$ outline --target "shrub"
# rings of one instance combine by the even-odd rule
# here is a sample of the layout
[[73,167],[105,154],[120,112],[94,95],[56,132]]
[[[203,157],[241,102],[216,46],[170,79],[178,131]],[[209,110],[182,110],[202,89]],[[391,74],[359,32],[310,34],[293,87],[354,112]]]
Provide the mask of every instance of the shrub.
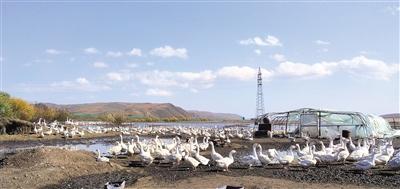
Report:
[[30,121],[33,117],[35,112],[33,106],[27,102],[21,99],[17,98],[10,98],[9,101],[12,111],[12,117],[18,118],[18,119]]
[[117,112],[113,113],[106,113],[99,116],[99,118],[103,121],[114,124],[115,125],[120,125],[128,120],[126,115],[124,113],[120,112]]
[[0,92],[0,117],[11,117],[13,115],[11,106],[10,105],[10,96],[9,94],[4,92]]

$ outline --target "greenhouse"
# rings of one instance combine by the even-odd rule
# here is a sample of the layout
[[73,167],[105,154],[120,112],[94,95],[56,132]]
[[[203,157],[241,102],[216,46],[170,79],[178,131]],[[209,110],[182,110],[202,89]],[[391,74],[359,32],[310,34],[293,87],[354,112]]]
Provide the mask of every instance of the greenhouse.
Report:
[[383,117],[357,112],[331,111],[325,110],[320,110],[308,108],[304,108],[285,112],[275,112],[264,114],[258,118],[259,125],[268,125],[267,128],[274,134],[289,134],[292,136],[299,136],[306,135],[312,137],[317,137],[324,138],[331,137],[335,138],[345,132],[349,133],[355,138],[375,137],[380,138],[400,137],[400,130],[392,129],[388,122],[382,118]]

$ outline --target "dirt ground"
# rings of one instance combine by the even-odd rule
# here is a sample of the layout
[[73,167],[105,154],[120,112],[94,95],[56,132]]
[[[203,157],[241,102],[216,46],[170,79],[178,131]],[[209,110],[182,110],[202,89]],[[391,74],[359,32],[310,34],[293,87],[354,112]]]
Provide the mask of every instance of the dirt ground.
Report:
[[351,185],[328,184],[308,183],[295,182],[289,180],[268,178],[259,176],[246,176],[238,177],[219,175],[209,175],[211,176],[194,177],[179,181],[175,183],[166,183],[168,182],[155,183],[153,177],[145,177],[141,178],[132,186],[127,189],[150,188],[180,188],[184,189],[191,188],[213,188],[213,189],[229,185],[230,186],[243,186],[250,189],[262,189],[285,188],[308,189],[319,189],[323,188],[328,189],[340,189],[345,188],[360,189],[369,188],[371,189],[380,187],[370,187]]
[[[40,138],[39,135],[35,134],[22,134],[18,135],[0,135],[0,144],[3,143],[19,141],[43,141],[60,140],[64,139],[62,135],[59,134],[55,135],[56,134],[49,135],[45,135],[44,138]],[[72,138],[65,139],[68,140],[73,140],[90,139],[94,138],[105,137],[117,136],[121,133],[120,132],[116,132],[108,131],[110,132],[96,134],[98,133],[90,133],[86,132],[84,136],[80,137],[79,136],[75,136]]]
[[[142,167],[136,156],[130,157],[123,155],[111,158],[111,163],[96,162],[94,153],[83,151],[74,151],[49,147],[27,150],[6,156],[4,159],[0,159],[0,178],[1,188],[101,188],[107,181],[117,181],[126,180],[128,188],[216,188],[223,185],[244,186],[248,188],[336,188],[397,188],[400,184],[400,171],[387,170],[384,166],[374,168],[370,174],[361,173],[353,170],[352,163],[329,165],[320,165],[306,169],[296,166],[291,166],[286,169],[279,165],[273,165],[265,167],[256,167],[250,170],[236,163],[232,164],[230,172],[223,172],[214,166],[199,166],[196,171],[190,170],[188,164],[184,161],[179,167],[173,168],[168,164],[160,164],[156,161],[148,167]],[[227,157],[230,150],[234,149],[238,151],[234,158],[250,153],[252,144],[256,142],[261,144],[264,148],[287,149],[292,143],[283,138],[257,139],[253,141],[245,141],[233,139],[231,146],[216,147],[216,151]],[[395,139],[394,144],[395,149],[400,149],[400,139]],[[204,156],[209,157],[209,151],[201,152]],[[304,142],[299,140],[295,141],[301,144]],[[23,145],[30,141],[23,141]],[[80,141],[85,142],[86,138]]]

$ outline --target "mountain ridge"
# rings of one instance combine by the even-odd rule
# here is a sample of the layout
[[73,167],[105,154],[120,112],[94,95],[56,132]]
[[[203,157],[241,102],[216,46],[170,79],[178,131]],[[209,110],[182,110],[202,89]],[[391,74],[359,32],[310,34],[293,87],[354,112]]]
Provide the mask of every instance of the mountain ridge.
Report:
[[74,114],[92,114],[97,115],[106,113],[121,112],[133,117],[150,117],[163,119],[166,118],[178,118],[197,119],[220,120],[241,120],[242,116],[230,113],[217,113],[205,111],[191,110],[186,110],[182,108],[171,103],[140,103],[118,102],[98,102],[94,103],[67,104],[43,103],[47,105],[47,106],[56,108],[65,109],[70,112]]

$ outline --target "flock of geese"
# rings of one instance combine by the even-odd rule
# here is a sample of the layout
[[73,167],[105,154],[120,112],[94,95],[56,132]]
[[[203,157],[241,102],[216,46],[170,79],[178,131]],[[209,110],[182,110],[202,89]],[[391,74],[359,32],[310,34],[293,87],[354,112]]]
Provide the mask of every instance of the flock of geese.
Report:
[[62,124],[56,120],[48,124],[47,124],[45,119],[40,118],[37,123],[34,123],[34,133],[38,135],[39,138],[44,138],[45,136],[56,135],[61,135],[65,138],[72,138],[75,136],[83,137],[85,135],[85,131],[82,129],[78,129],[78,127],[74,125],[72,126],[74,127],[70,128],[66,127],[66,125]]
[[[254,143],[250,154],[244,155],[233,150],[225,157],[216,151],[214,146],[215,144],[223,146],[231,143],[231,139],[235,138],[249,141],[253,141],[253,128],[249,127],[244,128],[234,127],[225,128],[211,127],[160,126],[154,127],[108,127],[100,126],[95,123],[86,127],[77,127],[78,123],[68,119],[65,124],[55,121],[48,124],[43,118],[34,124],[34,132],[41,137],[59,134],[66,138],[71,138],[75,136],[83,137],[86,133],[98,133],[117,132],[127,135],[135,135],[134,139],[128,142],[124,141],[122,135],[120,135],[120,140],[108,150],[111,155],[127,154],[131,156],[137,155],[145,166],[153,163],[154,159],[159,159],[161,163],[171,163],[173,167],[178,165],[183,161],[187,162],[195,169],[200,165],[214,165],[226,171],[229,171],[229,166],[235,162],[246,167],[251,168],[255,166],[265,166],[277,164],[284,165],[298,165],[305,168],[319,164],[344,163],[348,161],[354,162],[354,168],[358,170],[367,170],[379,165],[385,165],[392,169],[400,169],[400,151],[395,152],[391,139],[378,139],[372,138],[358,139],[355,144],[351,138],[343,138],[342,136],[336,145],[331,138],[328,147],[321,140],[317,143],[309,143],[308,139],[302,148],[299,143],[291,146],[286,150],[266,149],[265,152],[260,144]],[[109,158],[105,157],[98,150],[97,161],[109,162]],[[172,139],[172,143],[167,143],[157,135],[168,136],[176,136]],[[149,135],[157,136],[154,138],[141,140],[139,136],[151,136]],[[210,148],[210,156],[205,156],[200,153],[206,151]],[[292,143],[296,140],[292,137],[289,137]],[[184,141],[180,138],[188,138]],[[319,146],[318,151],[316,145]],[[202,138],[201,142],[198,141]]]
[[[358,139],[355,145],[353,140],[341,137],[338,143],[336,145],[331,138],[328,147],[321,141],[317,142],[320,146],[320,150],[317,151],[316,145],[308,142],[308,139],[303,147],[298,144],[292,145],[286,150],[268,149],[264,151],[261,145],[257,143],[253,143],[251,154],[243,155],[239,153],[235,156],[236,150],[231,150],[228,156],[224,157],[215,150],[214,141],[210,141],[210,136],[203,136],[201,143],[198,136],[190,136],[186,141],[182,141],[180,137],[177,136],[172,139],[172,143],[167,143],[162,139],[157,136],[151,139],[140,139],[139,135],[135,135],[134,139],[126,143],[120,134],[120,140],[108,150],[111,155],[126,154],[130,156],[137,155],[143,165],[147,166],[153,163],[154,159],[159,159],[161,163],[169,163],[173,166],[178,166],[183,161],[188,162],[195,171],[199,165],[208,166],[214,165],[225,171],[229,171],[229,166],[236,162],[240,165],[250,168],[257,166],[282,165],[286,168],[291,165],[298,165],[304,168],[307,168],[321,163],[325,164],[344,163],[352,160],[355,170],[367,170],[379,165],[385,165],[392,169],[400,169],[400,151],[395,152],[391,139],[376,139],[374,138]],[[109,162],[109,158],[102,156],[98,151],[97,161]],[[210,150],[210,156],[201,155],[201,152]],[[234,130],[233,134],[240,133],[238,129]],[[231,137],[238,137],[236,134]]]

